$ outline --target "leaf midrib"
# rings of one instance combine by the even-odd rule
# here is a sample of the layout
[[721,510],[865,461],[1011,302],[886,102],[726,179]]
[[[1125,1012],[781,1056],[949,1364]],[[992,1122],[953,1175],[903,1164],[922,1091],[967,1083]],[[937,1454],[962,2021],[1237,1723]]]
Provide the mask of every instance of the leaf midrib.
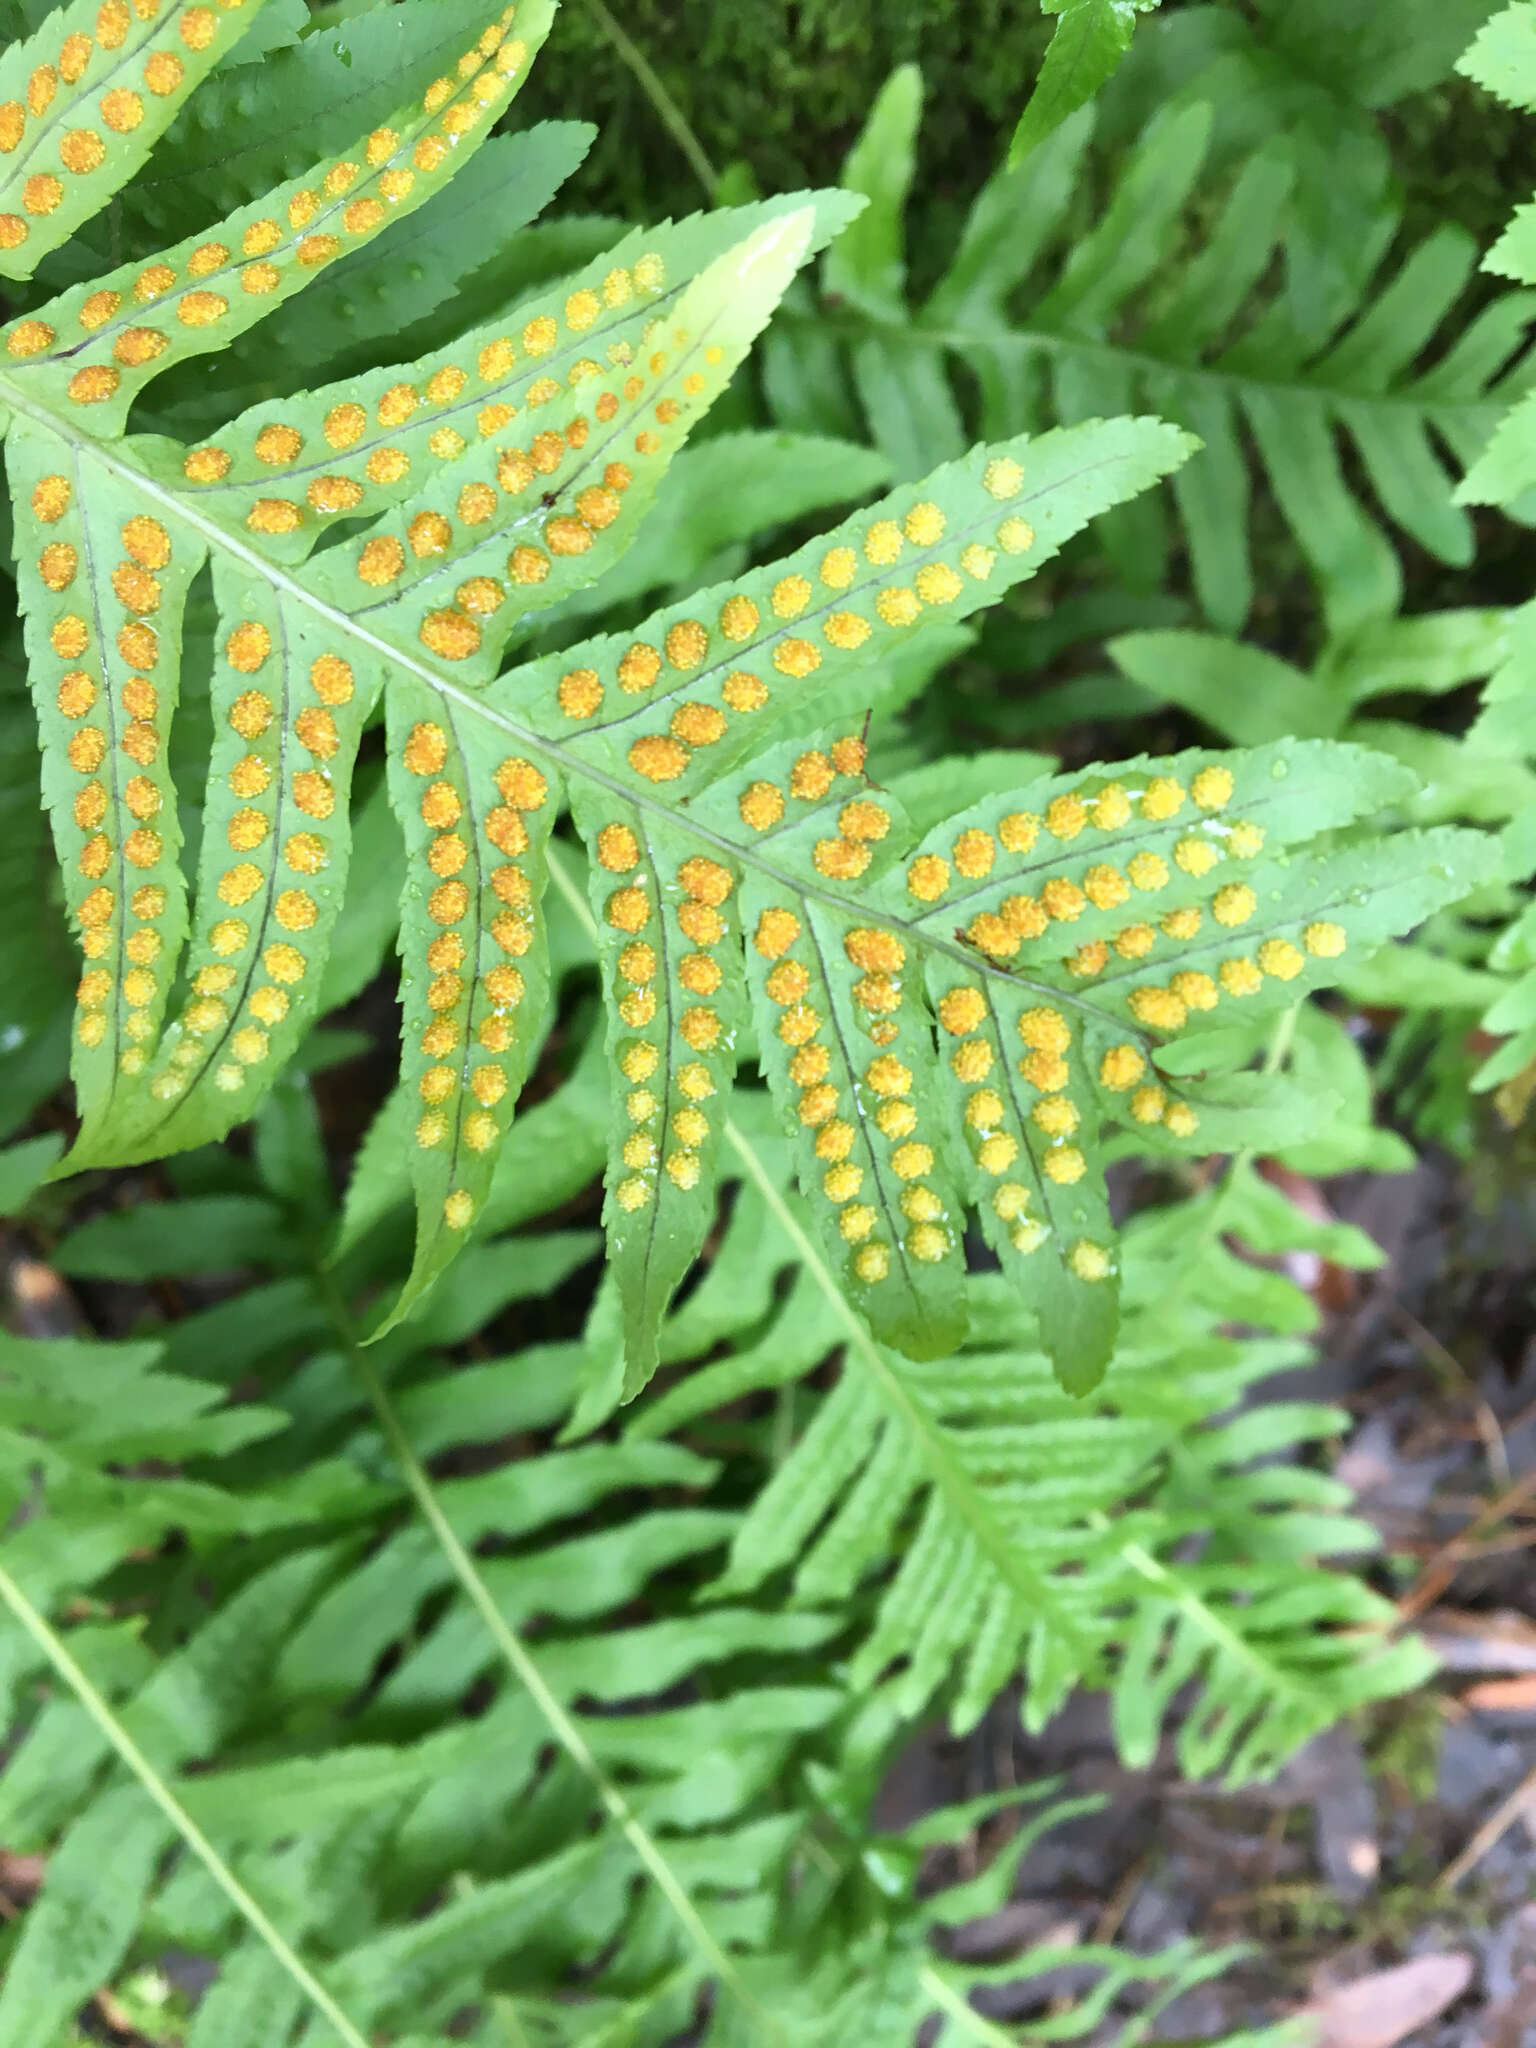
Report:
[[[219,523],[190,508],[175,493],[117,451],[117,446],[70,432],[67,423],[0,372],[0,402],[54,434],[78,458],[87,457],[164,509],[170,517],[200,534],[207,545],[237,562],[250,574],[309,611],[333,633],[358,642],[387,668],[402,669],[441,697],[507,734],[531,752],[543,756],[566,774],[607,790],[616,800],[635,807],[794,894],[822,903],[837,912],[902,933],[914,947],[950,958],[970,973],[981,973],[1102,1021],[1103,1011],[1069,991],[1000,967],[963,942],[935,936],[921,926],[865,899],[844,896],[798,873],[785,873],[748,848],[688,816],[677,804],[633,788],[566,746],[526,727],[466,686],[453,682],[423,659],[360,623],[358,617],[327,602],[291,571],[260,554]],[[1155,1042],[1130,1023],[1125,1032],[1149,1048]]]
[[[260,928],[242,974],[237,1001],[228,1001],[229,1013],[217,1036],[206,1041],[206,1056],[194,1072],[189,1074],[188,1093],[206,1077],[236,1033],[242,1005],[250,998],[257,968],[274,922],[270,890],[262,904]],[[279,726],[271,839],[275,848],[283,839],[289,802],[289,757],[292,750],[289,721],[285,715]],[[155,1131],[170,1121],[183,1106],[184,1097],[165,1105],[156,1119],[141,1132],[139,1142],[147,1142]],[[285,650],[289,637],[288,621],[281,604],[276,609]],[[285,661],[282,669],[284,710],[289,707],[288,669]]]
[[[110,1079],[102,1115],[109,1112],[121,1078],[119,1059],[125,1038],[124,943],[120,933],[113,950],[117,971],[113,974]],[[119,815],[125,803],[118,698],[112,690],[104,688],[105,709],[103,722],[107,729],[111,760],[110,781],[113,816]],[[90,519],[81,518],[81,558],[97,646],[108,645],[101,604],[101,594],[95,567],[95,536]],[[113,849],[111,870],[119,903],[126,903],[132,886],[121,836]],[[81,449],[71,449],[72,487],[79,496]]]

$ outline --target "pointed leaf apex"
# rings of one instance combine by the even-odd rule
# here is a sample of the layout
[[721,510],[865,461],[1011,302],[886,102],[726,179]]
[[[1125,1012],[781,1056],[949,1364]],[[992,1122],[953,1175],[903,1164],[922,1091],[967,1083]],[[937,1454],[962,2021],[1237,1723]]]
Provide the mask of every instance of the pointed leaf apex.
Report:
[[816,220],[815,207],[806,206],[764,225],[742,244],[734,259],[741,282],[778,298],[808,253]]

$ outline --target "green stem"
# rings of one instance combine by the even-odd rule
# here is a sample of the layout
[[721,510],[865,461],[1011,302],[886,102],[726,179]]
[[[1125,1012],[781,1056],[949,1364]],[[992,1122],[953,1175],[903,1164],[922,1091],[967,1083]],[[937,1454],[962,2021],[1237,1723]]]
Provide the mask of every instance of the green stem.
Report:
[[921,311],[912,319],[885,318],[851,307],[807,313],[790,307],[781,314],[786,325],[831,332],[850,345],[866,340],[885,340],[959,353],[973,350],[991,353],[1036,354],[1092,364],[1097,370],[1118,376],[1153,375],[1194,380],[1239,402],[1245,394],[1269,395],[1281,403],[1343,405],[1370,410],[1389,417],[1395,413],[1427,414],[1478,428],[1499,415],[1499,399],[1484,396],[1437,401],[1415,398],[1411,384],[1387,391],[1328,386],[1310,379],[1302,372],[1266,376],[1202,360],[1191,361],[1071,332],[1003,326],[971,328],[941,324]]
[[588,10],[612,44],[621,60],[633,74],[662,122],[681,150],[712,202],[718,183],[717,173],[687,119],[644,54],[615,19],[602,0],[584,0]]
[[349,2048],[370,2048],[370,2043],[305,1964],[226,1863],[125,1728],[107,1700],[91,1682],[66,1645],[4,1567],[0,1565],[0,1598],[36,1644],[105,1738],[247,1924]]
[[734,1961],[710,1930],[686,1888],[617,1786],[606,1775],[575,1720],[551,1689],[529,1651],[505,1619],[474,1560],[448,1521],[430,1478],[415,1453],[370,1358],[357,1341],[349,1315],[332,1276],[322,1269],[314,1277],[413,1499],[464,1592],[479,1615],[513,1677],[531,1697],[559,1745],[590,1784],[601,1806],[619,1829],[707,1963],[753,2021],[772,2041],[783,2039],[775,2023],[747,1987]]

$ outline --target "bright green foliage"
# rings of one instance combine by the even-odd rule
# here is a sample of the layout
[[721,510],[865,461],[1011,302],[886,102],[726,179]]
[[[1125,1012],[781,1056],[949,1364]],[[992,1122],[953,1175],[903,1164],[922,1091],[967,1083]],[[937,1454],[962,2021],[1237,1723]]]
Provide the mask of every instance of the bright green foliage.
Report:
[[[1192,1680],[1199,1705],[1181,1733],[1186,1768],[1205,1773],[1269,1768],[1325,1720],[1423,1673],[1413,1646],[1360,1646],[1392,1610],[1325,1561],[1372,1543],[1330,1480],[1272,1455],[1336,1430],[1335,1410],[1295,1404],[1236,1412],[1245,1387],[1301,1358],[1311,1304],[1288,1280],[1239,1259],[1222,1240],[1367,1264],[1377,1255],[1356,1233],[1313,1225],[1250,1173],[1198,1206],[1143,1218],[1129,1252],[1134,1323],[1125,1372],[1086,1405],[1061,1396],[1006,1285],[982,1288],[975,1341],[947,1368],[916,1368],[866,1338],[800,1226],[784,1139],[733,1126],[723,1163],[737,1198],[707,1278],[662,1328],[669,1363],[716,1357],[634,1408],[623,1438],[551,1439],[613,1357],[605,1299],[579,1341],[454,1361],[486,1319],[546,1295],[598,1252],[595,1234],[533,1227],[467,1251],[417,1318],[372,1353],[390,1394],[369,1406],[350,1307],[392,1272],[400,1239],[382,1218],[325,1275],[315,1262],[329,1220],[319,1136],[305,1088],[284,1083],[259,1115],[253,1165],[223,1153],[177,1164],[182,1198],[99,1216],[63,1240],[55,1262],[75,1282],[185,1272],[194,1235],[210,1265],[240,1255],[259,1271],[248,1291],[131,1344],[0,1341],[0,1489],[44,1504],[6,1534],[0,1568],[35,1608],[73,1607],[66,1646],[123,1730],[363,2036],[439,2042],[455,2014],[479,2015],[475,2039],[585,2044],[672,2039],[712,1980],[711,2048],[800,2043],[906,2048],[930,2011],[963,2043],[968,1989],[1072,1965],[1092,1987],[1058,2028],[1077,2040],[1141,1995],[1169,1996],[1225,1965],[1187,1943],[1148,1957],[1095,1945],[980,1966],[944,1961],[931,1937],[1004,1904],[1020,1858],[1045,1828],[1091,1802],[1050,1803],[1045,1785],[933,1815],[899,1837],[874,1830],[869,1805],[907,1714],[940,1697],[967,1726],[1028,1636],[1032,1724],[1073,1684],[1110,1685],[1126,1759],[1147,1758],[1169,1693]],[[0,1833],[15,1854],[49,1853],[49,1885],[21,1929],[0,1990],[0,2048],[43,2048],[94,1990],[169,1948],[219,1961],[188,2042],[287,2041],[306,2000],[254,1931],[111,1756],[107,1732],[49,1674],[34,1638],[0,1630],[4,1711],[18,1738],[0,1783]],[[394,1431],[447,1476],[426,1487],[504,1630],[526,1636],[520,1685],[442,1540],[406,1515]],[[1020,1831],[969,1884],[916,1896],[923,1851],[1020,1803]],[[778,1466],[755,1425],[711,1446],[707,1414],[770,1387],[795,1411],[795,1452]],[[558,1093],[519,1128],[542,1126],[513,1174],[528,1221],[559,1189],[530,1185],[555,1148]],[[869,1601],[862,1584],[896,1532],[909,1539],[898,1575]],[[518,1444],[538,1451],[462,1465],[458,1447]],[[1174,1235],[1185,1289],[1164,1285]]]
[[1019,163],[1070,115],[1086,104],[1111,75],[1130,46],[1137,14],[1155,10],[1160,0],[1041,0],[1042,11],[1059,17],[1042,68],[1008,150],[1010,165]]
[[[1115,1343],[1116,1258],[1098,1148],[1106,1115],[1176,1144],[1238,1142],[1252,1078],[1165,1089],[1155,1071],[1169,1037],[1224,1002],[1259,1011],[1315,986],[1347,948],[1376,944],[1466,888],[1479,847],[1455,836],[1295,859],[1285,854],[1397,797],[1403,779],[1346,750],[1148,762],[1010,791],[916,829],[868,778],[864,738],[825,724],[875,676],[1048,561],[1084,525],[1180,467],[1196,444],[1160,420],[1123,418],[1003,441],[947,464],[782,561],[697,593],[644,623],[497,674],[506,648],[538,612],[591,587],[626,550],[684,438],[721,392],[803,261],[850,217],[841,196],[743,209],[636,236],[426,357],[259,404],[193,444],[123,432],[130,405],[197,353],[228,346],[336,268],[355,277],[481,143],[549,26],[548,0],[523,0],[484,25],[451,68],[380,120],[371,69],[356,94],[375,125],[258,198],[226,178],[227,219],[43,303],[7,329],[4,378],[23,605],[55,837],[84,951],[74,1065],[82,1124],[70,1166],[132,1162],[208,1142],[250,1115],[315,1018],[347,885],[351,765],[382,693],[392,802],[407,840],[399,935],[418,1251],[394,1318],[435,1282],[478,1220],[546,1011],[545,847],[563,797],[589,850],[608,997],[614,1106],[607,1214],[632,1395],[653,1370],[661,1315],[711,1228],[721,1116],[750,1018],[837,1270],[879,1338],[927,1358],[952,1350],[965,1330],[962,1212],[974,1206],[1069,1385],[1092,1385]],[[1204,126],[1191,115],[1158,130],[1101,227],[1079,244],[1047,306],[1085,335],[1143,279],[1200,163]],[[212,733],[195,899],[188,910],[170,746],[186,603],[205,563],[213,582]],[[893,304],[901,277],[891,192],[827,261]],[[1214,247],[1268,250],[1284,185],[1263,165],[1241,187]],[[1367,384],[1403,356],[1384,315],[1350,342]],[[1057,401],[1068,415],[1142,396],[1132,381],[1088,382]],[[1156,392],[1220,442],[1224,429],[1164,378]],[[324,38],[284,67],[324,76]],[[1060,151],[1007,175],[1061,179]]]
[[[1515,0],[1487,25],[1457,67],[1488,91],[1514,106],[1536,109],[1536,8],[1527,0]],[[1467,502],[1512,505],[1536,483],[1536,457],[1533,453],[1531,401],[1527,398],[1511,410],[1466,476],[1459,495]],[[1536,250],[1531,241],[1532,208],[1521,206],[1501,238],[1485,258],[1483,268],[1526,285],[1536,282]]]
[[[976,198],[950,267],[921,307],[908,309],[901,286],[901,217],[913,173],[916,102],[897,73],[848,162],[846,182],[871,196],[870,212],[825,260],[824,287],[847,307],[852,378],[878,444],[910,475],[963,447],[973,379],[981,434],[1146,407],[1198,434],[1203,448],[1171,481],[1199,605],[1216,626],[1237,630],[1254,603],[1249,458],[1256,455],[1278,508],[1319,587],[1330,629],[1342,634],[1395,609],[1402,572],[1383,518],[1447,564],[1471,560],[1471,525],[1456,504],[1440,445],[1467,461],[1488,436],[1509,393],[1530,382],[1521,352],[1530,301],[1518,292],[1496,298],[1456,333],[1450,322],[1477,260],[1472,238],[1446,225],[1404,251],[1391,247],[1397,222],[1388,200],[1318,236],[1319,180],[1333,177],[1317,144],[1261,101],[1246,125],[1275,124],[1269,139],[1237,149],[1220,118],[1235,57],[1226,58],[1153,119],[1123,163],[1095,225],[1082,232],[1080,191],[1093,118],[1085,111],[993,177]],[[1171,539],[1151,497],[1107,520],[1102,533],[1117,567],[1134,589],[1158,586]],[[1360,464],[1370,497],[1357,496],[1345,450]],[[969,374],[952,385],[945,357]]]
[[1498,12],[1483,28],[1456,68],[1507,104],[1529,110],[1536,109],[1536,11],[1527,0],[1519,0]]

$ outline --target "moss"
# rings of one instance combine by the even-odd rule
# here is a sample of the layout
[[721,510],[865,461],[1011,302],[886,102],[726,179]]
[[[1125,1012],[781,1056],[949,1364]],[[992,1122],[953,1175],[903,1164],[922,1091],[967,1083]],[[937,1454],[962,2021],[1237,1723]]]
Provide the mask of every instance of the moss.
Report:
[[[877,9],[862,0],[627,0],[620,14],[627,32],[656,70],[718,170],[743,161],[765,193],[833,179],[879,88],[895,65],[916,59],[928,90],[922,140],[924,185],[937,197],[967,198],[997,160],[1033,82],[1051,29],[1034,8],[1009,0],[887,0]],[[520,102],[528,117],[577,116],[598,123],[602,137],[567,191],[567,203],[651,219],[697,209],[705,196],[681,152],[590,9],[571,0]]]

